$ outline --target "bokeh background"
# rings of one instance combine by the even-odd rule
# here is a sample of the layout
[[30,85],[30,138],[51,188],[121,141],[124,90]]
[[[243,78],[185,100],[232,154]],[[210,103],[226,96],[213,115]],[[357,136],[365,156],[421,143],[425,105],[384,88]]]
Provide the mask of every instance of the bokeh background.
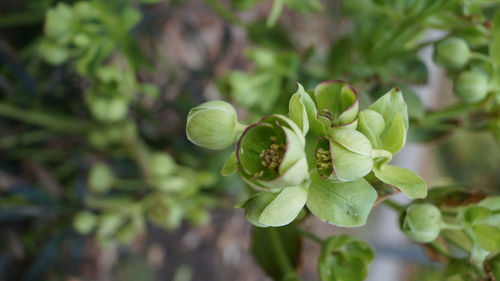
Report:
[[[322,80],[341,78],[351,83],[358,91],[363,107],[393,86],[403,87],[413,121],[426,112],[453,104],[452,83],[445,71],[433,63],[433,48],[424,41],[443,37],[450,30],[424,24],[426,17],[448,11],[445,4],[413,17],[407,13],[413,1],[355,1],[287,0],[281,12],[272,1],[162,0],[92,0],[88,1],[24,0],[2,0],[0,4],[0,280],[55,280],[74,281],[97,280],[178,280],[271,280],[252,257],[251,240],[252,227],[245,219],[242,210],[232,207],[252,192],[237,176],[221,177],[218,173],[231,149],[213,152],[197,147],[187,141],[185,133],[186,116],[190,108],[207,100],[222,99],[235,104],[241,120],[248,124],[271,112],[286,113],[289,98],[296,90],[296,80],[309,89]],[[460,186],[468,190],[499,194],[500,151],[491,134],[481,126],[474,131],[449,126],[439,130],[422,127],[410,132],[410,142],[396,158],[398,164],[419,172],[430,186]],[[301,224],[322,238],[347,232],[365,240],[375,249],[376,257],[369,270],[368,280],[439,280],[443,265],[426,257],[425,249],[411,242],[400,232],[397,213],[381,204],[371,213],[368,225],[353,229],[336,228],[309,216]],[[318,280],[316,269],[319,246],[304,239],[297,265],[304,280]],[[394,200],[404,203],[405,197],[397,195]],[[374,3],[386,10],[372,9]]]

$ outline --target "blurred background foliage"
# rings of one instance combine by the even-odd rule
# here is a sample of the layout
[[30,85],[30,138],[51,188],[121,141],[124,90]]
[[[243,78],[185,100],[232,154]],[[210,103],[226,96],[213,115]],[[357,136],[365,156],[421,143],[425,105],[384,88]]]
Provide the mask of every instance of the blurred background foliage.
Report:
[[[210,152],[188,143],[184,131],[185,118],[190,108],[208,99],[223,98],[237,105],[240,117],[249,123],[270,112],[286,113],[289,99],[299,80],[307,89],[327,79],[344,79],[358,90],[362,104],[367,104],[395,85],[403,88],[411,119],[411,140],[432,143],[436,158],[425,160],[439,163],[445,182],[492,194],[499,194],[500,154],[497,143],[500,138],[499,93],[493,94],[477,107],[464,107],[451,94],[450,82],[435,104],[423,103],[413,89],[429,83],[429,68],[422,56],[424,49],[449,36],[463,37],[476,52],[488,53],[496,5],[486,1],[430,0],[360,0],[338,1],[301,0],[162,1],[154,0],[93,0],[85,1],[28,0],[0,2],[0,257],[0,280],[93,280],[107,280],[102,275],[111,274],[115,280],[154,280],[149,266],[159,259],[154,241],[166,236],[174,246],[192,226],[212,224],[220,231],[225,214],[250,190],[235,177],[221,178],[218,169],[231,151]],[[192,280],[192,270],[177,260],[158,280]],[[105,274],[102,269],[108,249],[118,247],[120,263]],[[495,77],[496,70],[482,60],[469,62],[465,69],[481,69]],[[429,280],[436,275],[432,269],[421,273],[413,280]],[[448,69],[446,75],[453,81],[459,70]],[[133,248],[134,244],[149,245],[148,251]],[[147,263],[133,255],[139,253],[149,256]],[[256,230],[261,240],[265,233]],[[211,258],[199,256],[201,262]]]

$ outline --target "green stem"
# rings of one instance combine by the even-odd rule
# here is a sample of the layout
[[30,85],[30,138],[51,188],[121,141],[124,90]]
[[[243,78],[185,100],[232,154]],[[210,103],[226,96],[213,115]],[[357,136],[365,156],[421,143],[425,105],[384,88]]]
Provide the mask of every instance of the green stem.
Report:
[[27,123],[42,126],[56,131],[69,132],[80,132],[80,133],[88,131],[92,124],[76,119],[72,118],[68,116],[58,115],[60,116],[53,115],[46,112],[32,110],[26,109],[21,109],[11,105],[7,104],[0,104],[0,115],[6,117],[18,120]]
[[224,6],[217,0],[205,0],[205,3],[208,5],[221,17],[232,24],[242,27],[245,27],[245,24],[229,10]]
[[477,59],[491,64],[491,60],[490,57],[484,54],[476,52],[471,52],[470,54],[470,58],[473,59]]
[[382,202],[389,207],[390,207],[394,210],[398,212],[402,212],[407,208],[395,202],[390,199],[387,199]]
[[283,275],[290,275],[297,276],[297,275],[292,265],[287,257],[287,255],[283,246],[282,242],[276,229],[274,228],[269,228],[269,232],[272,246],[277,259],[277,261],[281,269],[285,274]]
[[433,112],[427,114],[424,118],[421,123],[423,124],[427,124],[442,120],[451,119],[468,113],[481,107],[482,103],[473,104],[459,103],[447,108]]
[[0,141],[0,148],[7,149],[15,147],[19,145],[28,145],[39,142],[42,142],[55,136],[58,133],[48,130],[35,130],[17,134],[3,137]]
[[305,237],[319,244],[322,244],[324,242],[323,239],[322,239],[313,233],[301,228],[297,227],[297,230]]

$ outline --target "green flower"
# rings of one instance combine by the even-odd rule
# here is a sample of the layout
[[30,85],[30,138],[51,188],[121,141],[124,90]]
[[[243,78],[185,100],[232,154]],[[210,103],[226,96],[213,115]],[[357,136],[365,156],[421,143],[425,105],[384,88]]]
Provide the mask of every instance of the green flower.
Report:
[[237,144],[236,155],[238,162],[239,172],[243,179],[253,186],[273,189],[299,185],[309,176],[307,162],[304,150],[305,142],[305,138],[301,131],[295,123],[286,117],[281,115],[272,115],[248,127],[241,136]]
[[347,128],[337,128],[330,131],[330,137],[322,137],[317,140],[315,151],[315,157],[317,169],[320,176],[325,179],[336,182],[343,181],[350,181],[358,179],[368,174],[373,169],[372,146],[369,140],[361,133],[353,129]]
[[437,44],[435,54],[435,59],[436,63],[448,68],[453,69],[457,69],[461,68],[466,65],[471,56],[470,50],[466,41],[460,38],[456,37],[453,37],[446,39]]
[[472,70],[463,72],[458,76],[454,83],[454,91],[457,96],[465,102],[470,103],[474,103],[483,100],[486,96],[489,90],[488,85],[488,76],[481,72]]
[[413,204],[406,210],[401,225],[401,229],[408,237],[417,242],[422,243],[428,243],[434,241],[438,236],[440,232],[442,222],[441,221],[441,213],[438,208],[431,204],[423,203],[425,204]]
[[195,107],[189,112],[187,120],[186,133],[189,140],[193,143],[199,146],[214,150],[220,150],[228,147],[234,143],[237,137],[241,132],[243,130],[244,126],[238,123],[236,111],[232,105],[223,101],[209,101]]
[[331,80],[320,83],[315,87],[314,94],[315,102],[318,109],[318,119],[328,128],[332,127],[347,126],[356,128],[356,120],[359,108],[359,105],[357,95],[355,91],[351,86],[344,82],[336,80]]

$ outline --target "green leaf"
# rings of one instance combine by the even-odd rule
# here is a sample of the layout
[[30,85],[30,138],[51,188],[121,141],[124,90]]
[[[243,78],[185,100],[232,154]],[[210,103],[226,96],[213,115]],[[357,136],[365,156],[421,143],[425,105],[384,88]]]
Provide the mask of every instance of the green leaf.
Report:
[[289,102],[289,118],[297,124],[298,126],[302,131],[303,135],[306,135],[309,129],[309,125],[307,113],[305,106],[301,100],[300,94],[295,93],[291,98]]
[[368,244],[353,237],[346,235],[329,238],[323,245],[318,265],[318,271],[321,281],[362,281],[366,277],[368,269],[368,265],[373,259],[374,255],[373,251]]
[[238,165],[238,162],[235,151],[234,153],[233,151],[226,161],[222,169],[221,170],[221,175],[224,176],[228,176],[234,173],[237,169]]
[[472,226],[472,228],[476,242],[483,248],[488,251],[494,251],[500,249],[500,229],[498,226],[494,226],[486,224],[477,224]]
[[484,207],[479,206],[475,205],[470,205],[461,210],[461,211],[458,216],[460,223],[466,226],[470,226],[476,222],[480,221],[487,217],[490,213],[490,210]]
[[500,210],[500,196],[496,196],[492,197],[489,197],[485,199],[478,203],[478,205],[489,209],[493,211],[497,211]]
[[400,167],[389,165],[383,165],[381,168],[376,165],[373,170],[376,177],[385,183],[396,187],[402,191],[405,195],[412,199],[423,198],[427,195],[427,184],[419,175],[412,171],[408,169]]
[[492,37],[492,40],[489,47],[490,56],[492,61],[495,65],[500,65],[500,32],[499,30],[495,30]]
[[377,193],[367,181],[361,178],[355,181],[339,183],[333,183],[323,180],[315,171],[311,175],[312,181],[309,187],[309,192],[306,204],[309,210],[317,217],[322,220],[335,225],[351,227],[364,225],[375,201],[377,197]]
[[295,225],[290,225],[277,228],[264,228],[254,227],[252,231],[251,249],[254,257],[260,266],[262,268],[275,280],[281,281],[285,278],[286,274],[282,267],[283,259],[276,250],[276,247],[280,247],[284,250],[286,259],[284,261],[295,267],[298,265],[301,246],[301,236]]

